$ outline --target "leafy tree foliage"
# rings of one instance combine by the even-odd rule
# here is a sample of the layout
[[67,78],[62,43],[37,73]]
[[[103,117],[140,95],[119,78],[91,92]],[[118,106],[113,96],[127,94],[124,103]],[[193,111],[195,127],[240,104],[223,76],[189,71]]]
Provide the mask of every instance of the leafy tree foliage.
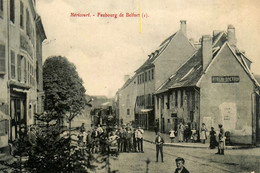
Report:
[[43,87],[45,94],[45,98],[44,107],[46,112],[48,116],[51,116],[51,119],[56,117],[59,121],[66,117],[68,121],[70,121],[83,110],[86,104],[85,90],[82,79],[78,75],[75,65],[71,63],[65,57],[57,56],[49,57],[45,62],[43,66]]

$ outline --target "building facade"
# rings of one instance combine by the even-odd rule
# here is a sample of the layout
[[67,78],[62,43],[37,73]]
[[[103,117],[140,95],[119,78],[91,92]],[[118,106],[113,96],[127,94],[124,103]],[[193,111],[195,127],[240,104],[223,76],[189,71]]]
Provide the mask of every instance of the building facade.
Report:
[[0,99],[0,112],[6,116],[4,117],[9,117],[10,121],[4,126],[8,126],[8,139],[12,141],[19,137],[21,126],[25,126],[26,127],[34,123],[34,113],[43,113],[43,106],[42,102],[43,98],[42,67],[42,42],[46,37],[40,16],[37,14],[35,1],[29,0],[0,0],[0,92],[1,90]]
[[[180,21],[180,30],[175,33],[168,38],[160,44],[159,48],[149,55],[147,60],[135,71],[134,79],[129,83],[126,82],[123,87],[119,91],[119,115],[121,119],[129,121],[134,121],[136,126],[140,126],[146,129],[153,129],[155,124],[156,117],[154,107],[155,101],[153,95],[157,88],[187,60],[196,50],[193,44],[189,40],[186,35],[186,21]],[[123,106],[123,105],[132,105],[125,108]],[[129,109],[130,115],[125,112]]]
[[259,84],[250,70],[251,61],[247,57],[244,52],[239,50],[236,45],[235,27],[229,25],[227,31],[213,32],[213,36],[207,35],[202,37],[201,45],[195,54],[190,57],[188,61],[161,86],[155,93],[158,106],[155,107],[157,114],[162,122],[167,125],[161,127],[161,131],[168,131],[172,128],[176,129],[179,122],[181,121],[190,126],[193,121],[197,124],[198,135],[202,123],[206,124],[207,129],[213,127],[217,130],[219,124],[223,124],[224,129],[230,133],[230,142],[236,144],[259,144],[260,127],[259,120]]

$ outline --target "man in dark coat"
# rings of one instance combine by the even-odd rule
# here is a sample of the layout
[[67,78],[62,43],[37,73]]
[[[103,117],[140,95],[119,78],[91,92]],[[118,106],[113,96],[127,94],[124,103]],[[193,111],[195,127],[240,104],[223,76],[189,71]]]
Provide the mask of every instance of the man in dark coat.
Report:
[[189,173],[189,172],[184,166],[185,160],[183,158],[179,157],[175,160],[177,168],[176,169],[174,173]]
[[156,150],[156,162],[158,162],[158,158],[159,152],[160,150],[161,155],[161,159],[163,163],[163,149],[164,139],[159,135],[161,135],[159,131],[157,134],[156,140],[155,138]]
[[225,145],[224,147],[225,135],[224,137],[225,132],[223,128],[223,125],[221,124],[219,124],[219,131],[220,129],[219,133],[219,137],[217,138],[219,138],[218,151],[216,154],[224,155],[224,149]]

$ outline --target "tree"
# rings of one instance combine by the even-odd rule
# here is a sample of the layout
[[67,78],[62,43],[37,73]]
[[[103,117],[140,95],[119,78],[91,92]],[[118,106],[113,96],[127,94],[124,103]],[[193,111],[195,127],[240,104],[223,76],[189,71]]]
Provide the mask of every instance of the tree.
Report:
[[[71,122],[75,116],[76,116],[84,109],[86,104],[87,104],[86,100],[85,89],[83,85],[83,81],[82,80],[77,73],[75,65],[71,63],[64,57],[58,56],[54,56],[56,57],[51,57],[46,60],[43,66],[43,87],[45,94],[45,101],[44,103],[46,112],[48,117],[57,118],[59,124],[63,123],[64,117],[69,123],[69,141],[71,138]],[[69,152],[69,170],[71,166],[70,161],[71,152],[70,147]],[[71,145],[70,141],[69,148]]]
[[78,75],[75,65],[71,63],[65,57],[57,56],[49,57],[45,62],[43,66],[43,87],[45,94],[45,99],[44,106],[47,116],[51,116],[52,118],[56,118],[61,123],[65,117],[69,122],[77,115],[83,110],[86,104],[85,90],[82,79]]

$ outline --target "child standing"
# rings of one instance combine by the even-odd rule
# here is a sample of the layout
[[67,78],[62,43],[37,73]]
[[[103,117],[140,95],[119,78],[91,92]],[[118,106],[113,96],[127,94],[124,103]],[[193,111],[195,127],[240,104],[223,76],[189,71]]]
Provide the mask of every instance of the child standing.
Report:
[[170,134],[170,136],[169,136],[171,140],[171,143],[175,142],[174,141],[175,136],[175,132],[172,128],[169,132]]

